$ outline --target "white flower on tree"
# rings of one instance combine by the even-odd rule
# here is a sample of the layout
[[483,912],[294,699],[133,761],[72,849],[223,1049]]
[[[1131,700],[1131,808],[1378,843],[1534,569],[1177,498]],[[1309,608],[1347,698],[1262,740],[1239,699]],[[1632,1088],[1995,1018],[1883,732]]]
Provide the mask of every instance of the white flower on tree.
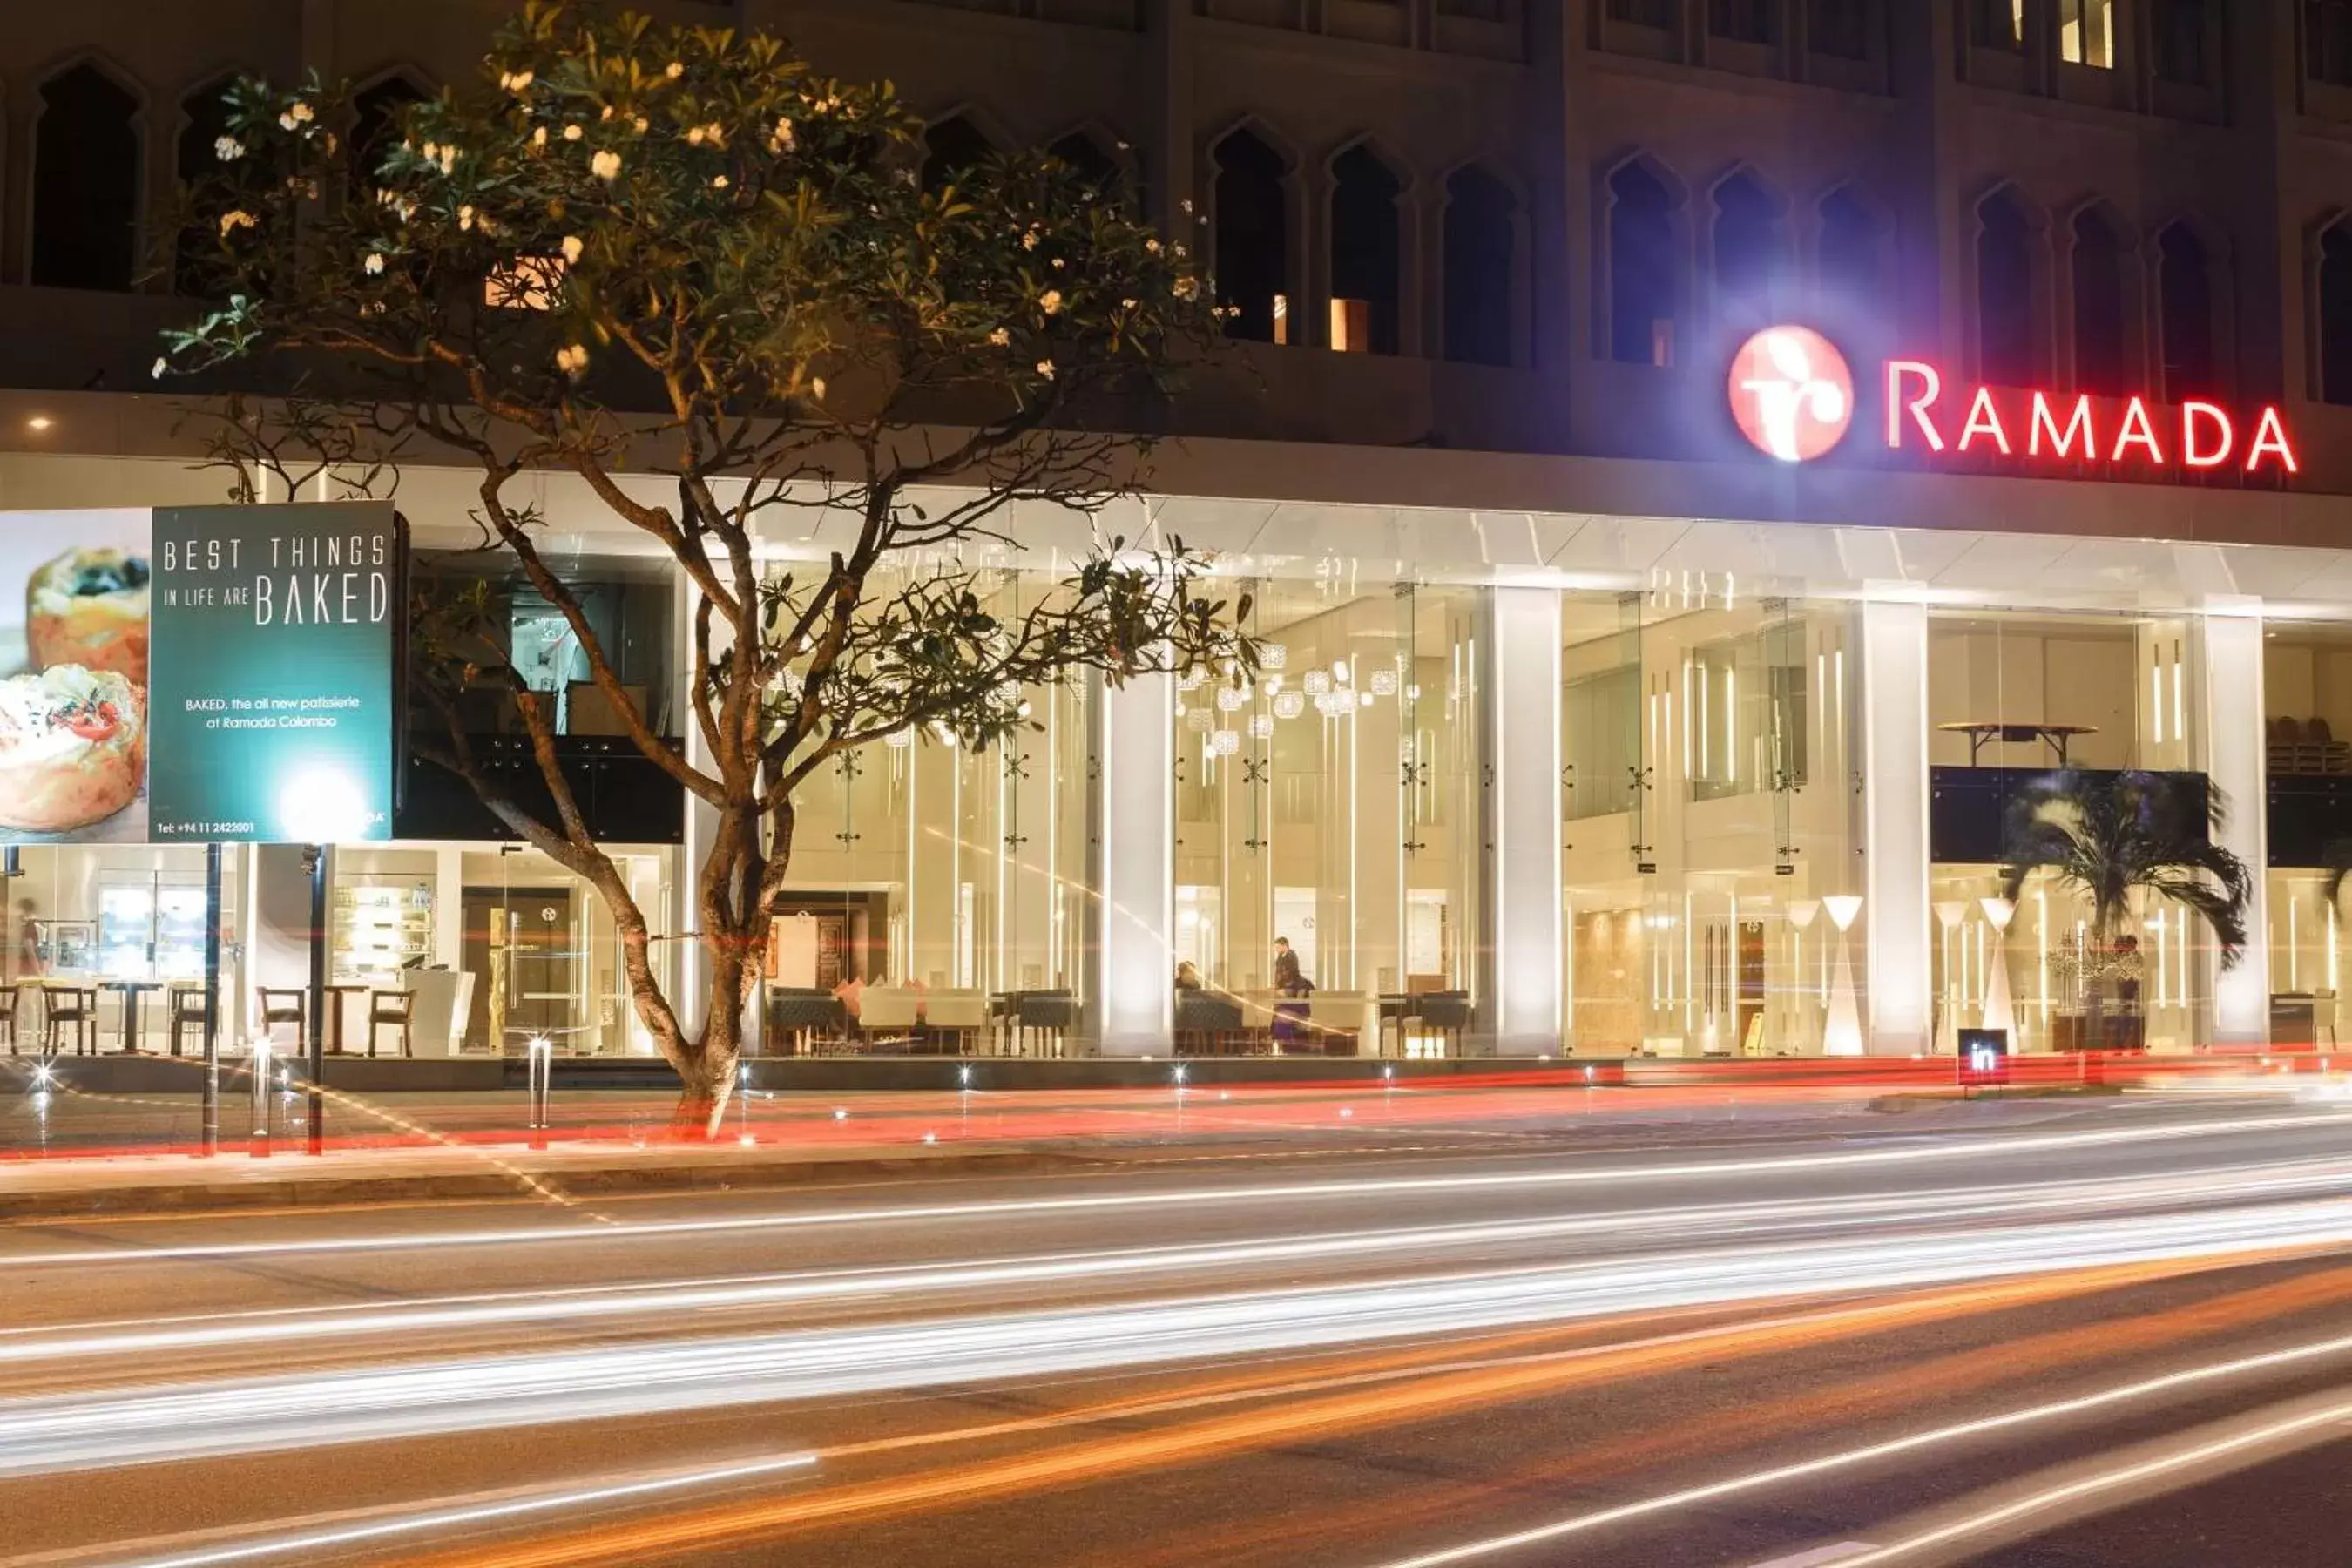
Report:
[[363,263],[363,270],[370,276],[381,276],[385,268],[384,257],[379,252],[369,254]]
[[215,139],[214,145],[216,159],[221,162],[232,162],[244,156],[247,150],[242,142],[233,135],[223,135]]
[[618,153],[610,150],[600,150],[592,157],[591,171],[596,177],[609,182],[616,178],[621,171],[622,161]]

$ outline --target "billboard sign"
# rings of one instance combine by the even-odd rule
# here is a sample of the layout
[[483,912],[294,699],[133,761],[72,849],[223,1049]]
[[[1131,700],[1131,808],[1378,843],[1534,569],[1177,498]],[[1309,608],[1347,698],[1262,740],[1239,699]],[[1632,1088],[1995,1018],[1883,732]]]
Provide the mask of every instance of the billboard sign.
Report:
[[389,502],[294,506],[229,506],[20,514],[0,518],[0,616],[21,601],[21,624],[0,623],[0,842],[335,842],[391,837],[396,664],[402,577],[400,541]]

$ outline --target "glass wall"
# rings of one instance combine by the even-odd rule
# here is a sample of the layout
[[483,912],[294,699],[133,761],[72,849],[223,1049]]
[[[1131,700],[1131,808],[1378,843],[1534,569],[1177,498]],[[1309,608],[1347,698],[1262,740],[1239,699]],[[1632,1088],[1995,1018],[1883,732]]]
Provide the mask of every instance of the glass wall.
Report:
[[1740,594],[1736,584],[1686,579],[1646,593],[1566,595],[1562,613],[1564,1035],[1573,1049],[1589,1054],[1776,1056],[1857,1049],[1865,983],[1859,927],[1843,935],[1838,919],[1853,921],[1861,884],[1849,752],[1853,726],[1845,655],[1851,611],[1841,605]]
[[1176,704],[1176,959],[1194,965],[1207,986],[1247,995],[1272,992],[1278,938],[1295,952],[1301,974],[1327,1000],[1456,993],[1476,1005],[1482,955],[1480,647],[1484,591],[1401,583],[1372,585],[1340,575],[1255,583],[1252,632],[1265,643],[1265,668],[1255,682],[1203,671],[1181,680]]
[[[1007,743],[974,752],[944,731],[906,732],[845,753],[811,777],[795,797],[795,840],[769,963],[769,982],[777,988],[831,988],[845,980],[990,992],[1080,991],[1089,899],[1087,871],[1090,715],[1096,700],[1084,674],[1020,691],[1029,728]],[[984,605],[1003,623],[1034,612],[1064,589],[1058,573],[992,573],[982,584]],[[877,598],[896,591],[896,583],[878,583]]]
[[2270,856],[2266,872],[2272,1043],[2282,1047],[2336,1044],[2347,1021],[2341,981],[2347,961],[2340,872],[2352,867],[2352,637],[2345,623],[2277,622],[2266,628],[2264,668],[2266,763],[2269,784]]
[[2080,884],[2045,868],[2027,876],[2013,904],[2003,898],[2002,861],[2017,824],[2037,812],[2064,821],[2128,770],[2147,775],[2143,799],[2177,804],[2177,830],[2201,837],[2204,781],[2197,627],[2193,618],[2089,614],[1968,613],[1930,617],[1930,748],[1939,843],[1931,885],[1938,1047],[1954,1050],[1959,1028],[2008,1029],[2012,1050],[2072,1050],[2088,1047],[2185,1049],[2202,1037],[2212,937],[2187,909],[2133,884],[2103,938],[2094,904]]

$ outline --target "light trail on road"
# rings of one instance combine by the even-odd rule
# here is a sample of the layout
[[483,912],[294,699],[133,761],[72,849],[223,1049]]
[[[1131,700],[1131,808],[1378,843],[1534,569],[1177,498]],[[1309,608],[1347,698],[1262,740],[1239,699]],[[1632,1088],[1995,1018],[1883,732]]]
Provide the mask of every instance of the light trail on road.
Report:
[[0,1477],[320,1446],[1103,1372],[1241,1354],[1289,1352],[1409,1336],[1467,1332],[1624,1310],[1909,1288],[2063,1268],[2352,1245],[2352,1205],[2326,1200],[2099,1221],[1986,1227],[1957,1236],[1891,1237],[1371,1280],[1314,1288],[1242,1291],[1088,1309],[1000,1313],[865,1327],[719,1336],[171,1386],[0,1400]]
[[1622,1210],[1592,1215],[1330,1232],[1295,1232],[1249,1240],[1031,1255],[887,1268],[851,1268],[666,1281],[655,1284],[475,1293],[383,1303],[341,1303],[124,1321],[16,1327],[0,1331],[0,1367],[114,1355],[262,1344],[279,1346],[341,1336],[656,1318],[679,1312],[883,1298],[900,1304],[913,1297],[1009,1286],[1036,1286],[1281,1263],[1327,1261],[1631,1234],[1647,1242],[1727,1233],[1744,1237],[1894,1224],[1974,1226],[1998,1216],[2090,1210],[2110,1216],[2127,1207],[2312,1196],[2352,1190],[2352,1161],[2264,1162],[2197,1176],[2158,1175],[2007,1184],[1993,1187]]
[[1417,1174],[1398,1178],[1319,1180],[1224,1186],[1193,1185],[1143,1192],[799,1211],[716,1219],[606,1221],[582,1228],[507,1227],[402,1235],[28,1251],[0,1255],[0,1269],[18,1270],[103,1265],[396,1252],[415,1249],[572,1244],[938,1221],[951,1222],[1218,1206],[1413,1197],[1583,1187],[1622,1183],[1826,1174],[1998,1156],[2009,1158],[2290,1130],[2319,1131],[2352,1121],[2343,1111],[2310,1112],[2067,1132],[1929,1141],[1903,1146],[1821,1153],[1633,1163],[1468,1175]]

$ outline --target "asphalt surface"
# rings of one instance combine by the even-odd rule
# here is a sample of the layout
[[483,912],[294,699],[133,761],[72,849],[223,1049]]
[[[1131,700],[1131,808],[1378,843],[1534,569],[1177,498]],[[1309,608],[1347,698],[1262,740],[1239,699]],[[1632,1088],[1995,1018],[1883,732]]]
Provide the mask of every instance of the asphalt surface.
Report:
[[1485,1121],[1454,1138],[1104,1149],[1096,1167],[1052,1174],[835,1184],[823,1189],[25,1223],[0,1230],[0,1563],[990,1564],[1769,1564],[2341,1565],[2352,1379],[2352,1110],[2254,1097],[2223,1102],[2141,1099],[1615,1131]]

